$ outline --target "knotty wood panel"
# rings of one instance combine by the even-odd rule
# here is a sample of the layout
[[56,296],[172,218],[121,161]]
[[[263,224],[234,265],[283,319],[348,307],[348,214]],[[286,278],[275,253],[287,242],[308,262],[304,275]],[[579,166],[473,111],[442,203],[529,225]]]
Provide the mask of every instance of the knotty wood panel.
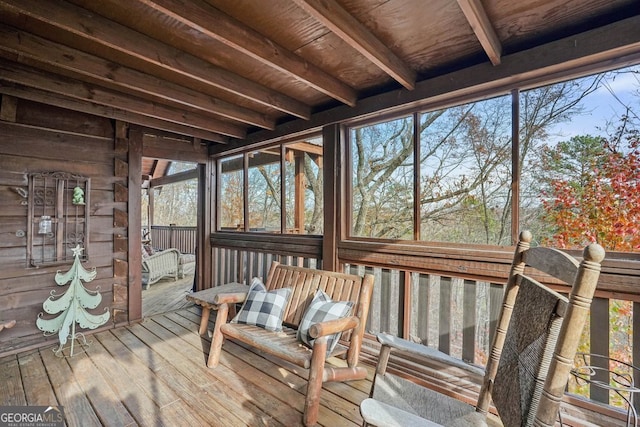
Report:
[[20,123],[44,127],[82,135],[89,135],[104,138],[111,140],[113,137],[113,126],[108,118],[100,118],[84,113],[64,109],[39,103],[21,99],[17,111],[17,122]]
[[122,229],[114,226],[114,209],[127,210],[126,203],[116,202],[113,188],[115,155],[113,123],[106,119],[17,99],[16,108],[16,122],[0,121],[0,231],[0,312],[3,318],[18,321],[13,328],[4,330],[0,336],[0,355],[14,353],[20,350],[55,342],[58,335],[47,338],[35,327],[35,319],[42,310],[42,305],[53,290],[60,296],[69,286],[57,286],[53,278],[58,270],[65,271],[71,267],[70,263],[31,268],[27,262],[27,202],[28,176],[31,172],[62,171],[92,178],[90,204],[87,209],[91,216],[88,253],[90,259],[84,264],[88,268],[96,268],[98,274],[95,280],[84,285],[90,290],[100,289],[103,298],[100,306],[91,312],[99,313],[111,306],[114,283],[127,284],[120,279],[113,279],[114,234],[122,234]]

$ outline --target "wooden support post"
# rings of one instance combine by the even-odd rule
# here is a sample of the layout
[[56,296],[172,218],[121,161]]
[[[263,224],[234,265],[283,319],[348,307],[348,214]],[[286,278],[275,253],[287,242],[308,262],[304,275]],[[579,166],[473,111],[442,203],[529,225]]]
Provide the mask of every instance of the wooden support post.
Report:
[[305,187],[304,160],[305,153],[301,152],[296,152],[295,159],[295,196],[294,219],[294,226],[297,233],[304,234],[305,212],[304,213],[305,201]]
[[341,216],[339,213],[339,200],[341,196],[340,187],[339,165],[340,151],[340,127],[337,123],[323,128],[324,188],[324,228],[322,268],[331,271],[337,271],[338,267],[337,252],[337,245],[339,241],[341,233],[340,225],[341,221]]
[[[127,233],[129,241],[128,267],[129,289],[129,322],[142,319],[142,304],[141,249],[142,234],[141,229],[141,189],[143,134],[138,130],[130,130],[128,137],[128,177],[127,181],[128,193],[128,218]],[[117,122],[116,138],[126,137],[128,127],[125,123]]]

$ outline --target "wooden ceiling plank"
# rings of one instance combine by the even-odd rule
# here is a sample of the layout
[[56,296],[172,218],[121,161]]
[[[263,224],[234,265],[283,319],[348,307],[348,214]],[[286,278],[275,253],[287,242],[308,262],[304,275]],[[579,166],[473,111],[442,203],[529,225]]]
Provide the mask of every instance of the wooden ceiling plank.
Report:
[[502,45],[492,25],[480,0],[457,0],[459,5],[475,34],[493,65],[497,65],[501,63]]
[[334,0],[294,0],[296,4],[338,36],[348,44],[405,87],[410,90],[414,89],[417,73],[406,64],[382,42],[363,25],[343,8]]
[[419,109],[432,110],[508,92],[517,86],[524,90],[536,86],[606,71],[616,67],[624,67],[636,64],[640,61],[640,19],[639,15],[505,56],[499,66],[491,66],[485,63],[417,82],[415,91],[400,89],[361,99],[355,109],[340,106],[317,113],[308,121],[292,121],[278,125],[275,131],[258,131],[250,134],[240,143],[235,141],[224,147],[211,146],[208,154],[213,155],[236,153],[249,147],[257,147],[298,135],[303,138],[306,133],[320,130],[324,126],[357,118],[395,116]]
[[52,71],[51,66],[64,69],[108,83],[127,92],[135,92],[141,96],[150,95],[157,97],[179,106],[186,106],[267,129],[273,129],[276,123],[264,115],[254,111],[228,103],[219,99],[130,68],[118,66],[108,61],[72,48],[61,45],[31,34],[0,24],[0,49],[18,54],[18,59],[29,57],[44,64],[44,69]]
[[[285,73],[323,93],[348,105],[355,106],[357,99],[357,92],[348,85],[297,55],[231,17],[214,8],[196,0],[137,0],[147,6],[223,43],[228,46],[253,58],[268,66]],[[114,0],[124,7],[130,0]]]
[[246,129],[242,127],[206,116],[200,115],[153,103],[117,92],[42,71],[29,68],[0,58],[0,80],[35,88],[107,106],[121,109],[167,121],[173,122],[238,138],[246,137]]
[[[310,119],[311,107],[288,96],[230,72],[135,31],[76,6],[62,1],[52,2],[33,0],[0,0],[0,13],[5,12],[26,16],[37,21],[50,25],[79,37],[109,48],[190,79],[196,80],[218,90],[223,90],[227,92],[295,116],[304,119]],[[46,38],[46,33],[40,35]]]
[[203,130],[138,114],[116,108],[95,104],[91,102],[75,99],[66,96],[37,89],[23,87],[19,85],[7,84],[0,81],[0,93],[6,94],[20,98],[75,111],[83,112],[139,125],[187,136],[199,137],[205,140],[225,144],[229,143],[229,138],[218,133]]

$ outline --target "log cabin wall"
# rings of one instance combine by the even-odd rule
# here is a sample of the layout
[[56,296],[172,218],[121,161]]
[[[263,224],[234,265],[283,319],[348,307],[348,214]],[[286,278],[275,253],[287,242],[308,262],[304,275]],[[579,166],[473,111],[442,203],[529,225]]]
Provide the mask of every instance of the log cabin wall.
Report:
[[6,96],[2,97],[0,125],[0,319],[17,320],[15,327],[0,332],[0,356],[35,347],[57,344],[57,334],[45,338],[34,322],[52,290],[61,295],[69,286],[57,286],[53,278],[57,270],[67,271],[73,262],[32,267],[27,259],[27,246],[28,208],[27,204],[28,176],[32,172],[61,171],[90,178],[90,196],[86,211],[90,219],[88,232],[89,252],[85,267],[96,267],[97,278],[84,286],[93,290],[99,288],[103,298],[99,307],[89,311],[101,314],[108,306],[112,315],[108,323],[101,328],[113,327],[115,322],[129,321],[128,276],[125,270],[118,273],[118,264],[127,263],[128,149],[127,140],[120,138],[116,141],[116,123],[112,120]]

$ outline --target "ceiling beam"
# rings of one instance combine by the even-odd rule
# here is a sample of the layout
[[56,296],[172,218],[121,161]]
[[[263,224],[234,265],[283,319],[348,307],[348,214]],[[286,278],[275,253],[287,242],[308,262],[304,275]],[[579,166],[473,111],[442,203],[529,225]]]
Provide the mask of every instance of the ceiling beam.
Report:
[[82,112],[138,125],[153,129],[157,129],[181,135],[196,137],[209,141],[225,144],[229,143],[229,138],[218,133],[207,131],[138,114],[81,100],[70,98],[62,95],[0,81],[0,93],[32,101],[67,109]]
[[414,91],[399,89],[359,100],[357,108],[341,106],[317,113],[308,121],[295,120],[277,126],[275,131],[259,131],[250,133],[244,141],[233,141],[227,146],[209,146],[209,154],[214,156],[239,152],[248,148],[257,149],[272,142],[299,136],[303,139],[308,133],[317,131],[330,124],[359,119],[403,114],[420,109],[427,110],[436,109],[510,92],[514,88],[526,89],[570,78],[575,78],[616,68],[637,64],[640,58],[640,16],[635,16],[611,24],[505,56],[497,67],[487,63],[481,64],[418,82]]
[[88,42],[108,48],[131,57],[135,61],[143,61],[147,66],[158,67],[176,74],[182,85],[188,84],[188,79],[193,79],[219,92],[221,90],[277,110],[305,119],[310,118],[311,108],[302,102],[237,75],[121,25],[86,10],[63,1],[52,2],[36,0],[0,0],[0,15],[4,14],[30,18],[43,25],[40,36],[47,38],[52,36],[46,27],[50,25],[75,36],[74,43],[79,44]]
[[150,188],[159,187],[184,181],[191,179],[195,179],[198,177],[198,173],[197,169],[193,169],[169,175],[166,175],[156,178],[151,179],[149,185]]
[[288,144],[286,144],[286,149],[289,149],[306,153],[322,156],[323,154],[323,146],[314,144],[304,141],[301,142],[299,142]]
[[211,117],[182,110],[151,102],[119,92],[53,74],[49,72],[34,69],[0,58],[0,80],[19,84],[107,106],[112,107],[163,120],[173,122],[238,138],[246,137],[246,128]]
[[[325,94],[350,106],[354,106],[357,100],[357,94],[354,89],[321,69],[233,18],[210,6],[198,0],[136,0],[151,8],[173,18],[187,26],[225,44],[230,47],[249,56],[267,66],[283,72]],[[131,0],[114,0],[122,7],[126,7]]]
[[155,174],[157,169],[158,169],[159,161],[158,159],[154,159],[152,163],[151,170],[150,169],[151,179],[155,178]]
[[266,129],[274,129],[275,121],[268,118],[263,114],[234,105],[194,90],[127,67],[114,67],[113,63],[93,55],[55,43],[37,36],[0,24],[0,50],[16,53],[18,62],[27,63],[24,58],[29,58],[43,65],[38,68],[56,72],[56,69],[65,69],[89,78],[88,83],[98,81],[118,90],[146,97],[152,96],[179,108],[186,106],[203,112],[216,114],[221,116]]
[[294,0],[296,4],[325,26],[353,48],[409,90],[414,88],[417,73],[407,65],[361,23],[350,14],[334,0]]
[[484,8],[479,0],[457,0],[459,5],[475,34],[489,58],[492,64],[496,65],[500,64],[502,52],[502,45],[488,17]]

